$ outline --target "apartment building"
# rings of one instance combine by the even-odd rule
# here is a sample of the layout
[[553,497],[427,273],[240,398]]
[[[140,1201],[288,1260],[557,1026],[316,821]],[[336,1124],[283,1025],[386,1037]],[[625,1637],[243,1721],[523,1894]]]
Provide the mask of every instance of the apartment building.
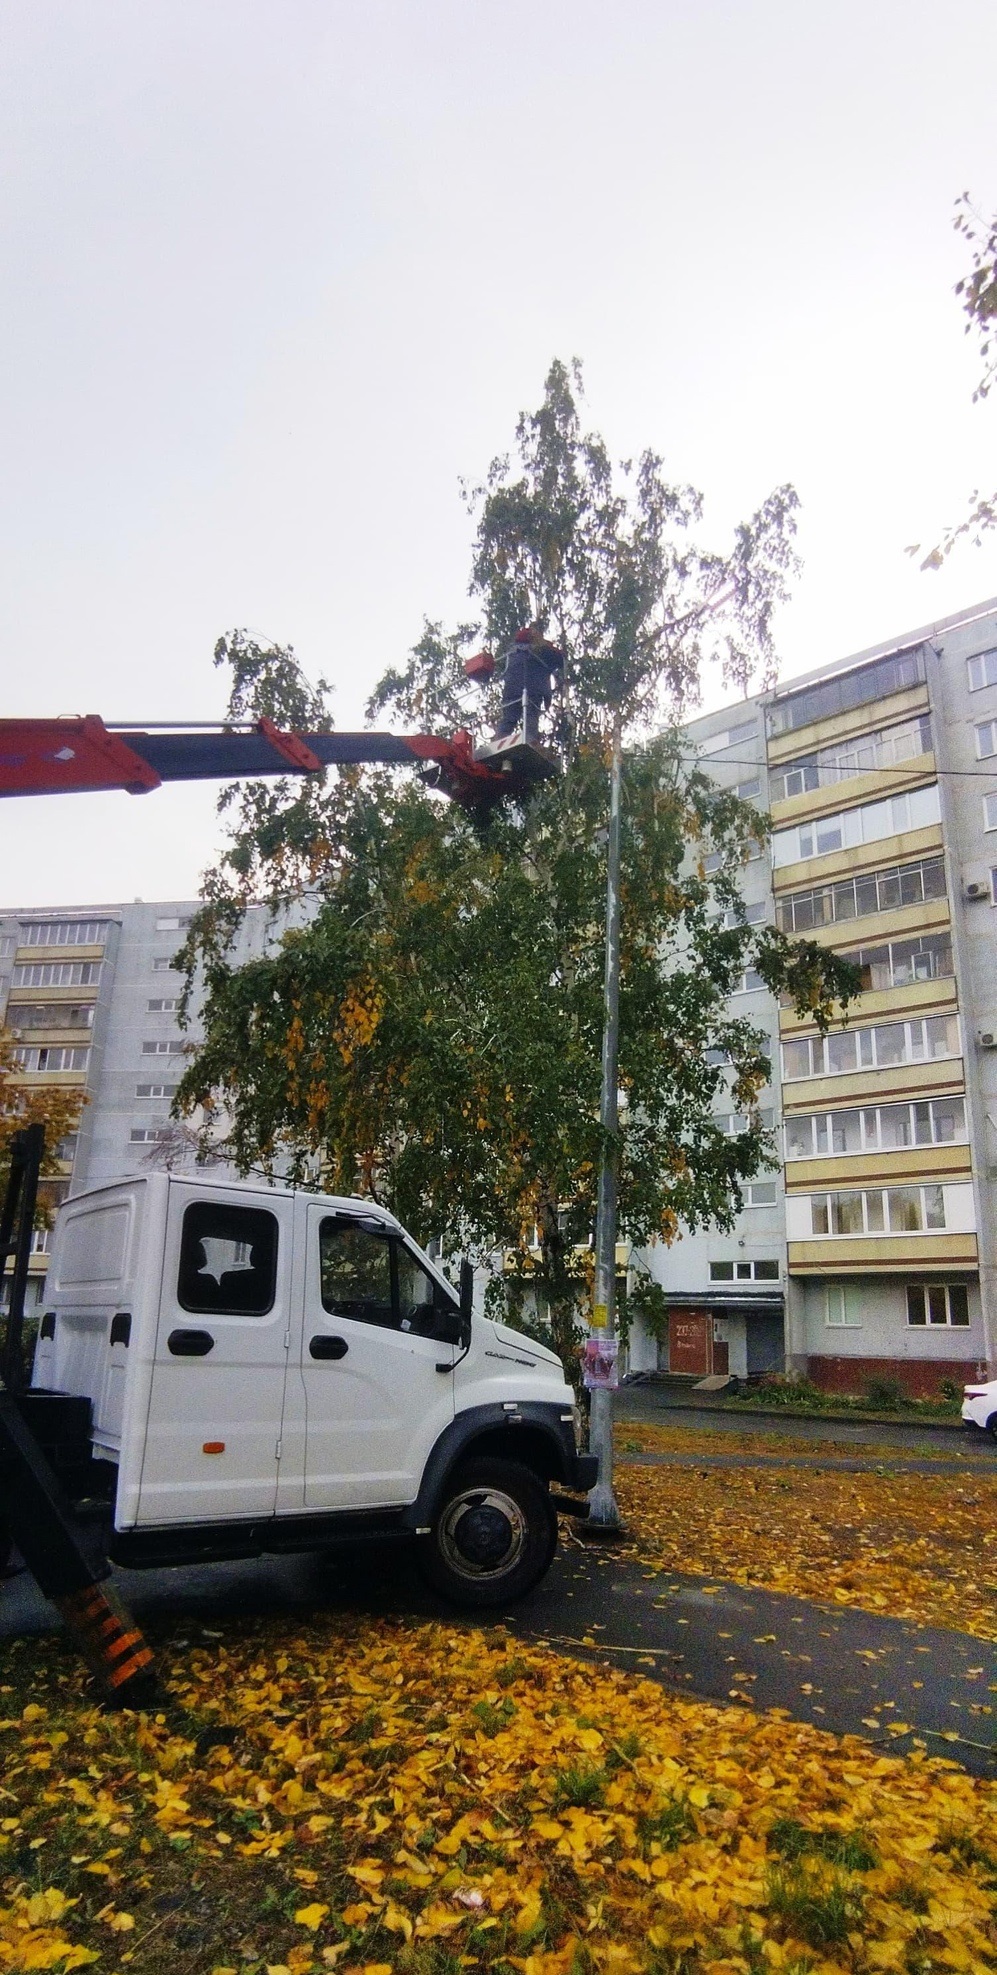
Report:
[[[884,1379],[924,1397],[997,1368],[997,917],[997,604],[994,600],[691,723],[688,733],[710,775],[772,813],[769,847],[743,870],[746,913],[829,945],[860,965],[864,990],[845,1027],[823,1038],[790,1007],[780,1007],[750,971],[741,984],[737,1008],[770,1034],[773,1070],[762,1104],[779,1146],[780,1169],[750,1185],[735,1232],[699,1234],[637,1258],[666,1291],[669,1336],[661,1343],[635,1331],[630,1364],[695,1375],[795,1370],[827,1389],[859,1392]],[[727,1129],[740,1129],[728,1104]]]
[[[20,1078],[26,1086],[53,1084],[79,1089],[86,1097],[78,1132],[60,1146],[60,1176],[43,1184],[46,1197],[55,1205],[68,1194],[161,1162],[179,1169],[194,1162],[192,1149],[170,1117],[171,1103],[195,1029],[181,1031],[178,1015],[182,979],[173,962],[197,904],[191,901],[126,904],[46,911],[0,910],[0,1016],[16,1036]],[[260,953],[268,936],[265,913],[249,913],[235,955],[242,962]],[[47,1261],[48,1235],[35,1234],[28,1302],[42,1298]]]

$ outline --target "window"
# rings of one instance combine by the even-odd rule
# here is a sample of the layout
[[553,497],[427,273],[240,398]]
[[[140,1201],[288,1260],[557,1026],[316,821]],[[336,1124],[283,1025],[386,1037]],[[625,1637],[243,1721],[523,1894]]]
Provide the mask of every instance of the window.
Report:
[[0,962],[8,960],[16,949],[17,943],[15,936],[8,934],[0,935]]
[[997,793],[991,793],[983,796],[984,830],[989,831],[997,829]]
[[878,660],[865,666],[839,674],[800,691],[778,699],[767,709],[768,729],[771,734],[792,730],[860,705],[869,704],[923,682],[925,676],[923,652],[919,649]]
[[273,1306],[276,1281],[278,1226],[275,1216],[267,1211],[213,1202],[199,1202],[186,1207],[183,1220],[177,1294],[180,1307],[195,1314],[265,1315]]
[[748,967],[732,991],[735,994],[748,993],[766,990],[766,984],[760,974],[755,970]]
[[[716,1114],[713,1121],[717,1128],[727,1136],[733,1137],[749,1131],[752,1127],[753,1120],[745,1114]],[[757,1113],[757,1123],[765,1130],[773,1129],[774,1115],[772,1108],[762,1108]]]
[[69,1164],[74,1160],[78,1142],[78,1133],[71,1133],[62,1138],[58,1143],[55,1149],[55,1155],[58,1160]]
[[714,1282],[751,1281],[779,1281],[779,1264],[777,1260],[759,1260],[757,1261],[723,1261],[709,1262],[709,1279]]
[[764,901],[757,901],[749,904],[742,902],[740,912],[735,908],[728,908],[723,915],[722,924],[725,929],[731,929],[744,924],[753,925],[765,920],[766,907]]
[[856,1285],[829,1283],[825,1285],[825,1322],[828,1327],[851,1328],[861,1328],[861,1317],[859,1313],[859,1293]]
[[862,988],[877,991],[950,976],[954,973],[951,934],[945,933],[898,941],[846,953],[841,956],[859,966],[863,975]]
[[156,1125],[131,1129],[129,1136],[130,1143],[137,1144],[146,1144],[155,1143],[169,1136],[169,1128],[164,1120]]
[[774,832],[772,839],[772,861],[776,868],[798,861],[829,854],[911,830],[920,829],[938,822],[940,816],[938,784],[933,782],[923,787]]
[[322,1307],[331,1315],[428,1336],[435,1333],[439,1313],[455,1304],[403,1244],[383,1230],[352,1221],[330,1217],[322,1220],[318,1234]]
[[169,997],[167,998],[152,998],[147,1001],[147,1012],[173,1013],[178,1011],[180,1003],[178,997]]
[[190,915],[182,917],[176,916],[161,917],[155,921],[156,931],[171,931],[184,930],[190,927],[192,920]]
[[171,971],[179,971],[174,968],[172,956],[155,956],[152,961],[152,972],[159,973]]
[[831,1032],[826,1038],[818,1036],[790,1040],[783,1044],[784,1079],[790,1081],[815,1076],[844,1074],[866,1067],[884,1068],[912,1062],[933,1060],[960,1054],[958,1018],[953,1015],[918,1019],[873,1027]]
[[757,720],[752,720],[737,724],[726,730],[715,733],[702,741],[701,750],[704,755],[713,755],[735,745],[740,745],[756,737],[758,731]]
[[919,1327],[951,1327],[968,1328],[970,1323],[967,1288],[964,1284],[933,1285],[909,1285],[906,1292],[908,1325]]
[[977,754],[978,758],[983,759],[991,757],[997,754],[997,719],[976,725],[975,730]]
[[8,1006],[7,1019],[10,1025],[19,1034],[32,1029],[64,1030],[70,1028],[90,1029],[93,1023],[94,1003],[40,1003],[14,1004]]
[[967,661],[969,691],[973,692],[997,683],[997,646],[970,657]]
[[14,1060],[23,1071],[31,1073],[46,1073],[87,1070],[90,1049],[52,1046],[27,1047],[22,1046],[14,1049]]
[[749,1182],[743,1189],[743,1198],[745,1207],[759,1208],[764,1207],[774,1207],[777,1203],[777,1190],[775,1180]]
[[787,763],[771,772],[770,793],[773,801],[796,796],[878,768],[893,766],[931,751],[930,723],[926,715],[885,729],[875,730],[855,739],[843,740]]
[[161,1099],[174,1097],[177,1087],[176,1083],[138,1083],[136,1087],[136,1097]]
[[95,985],[100,981],[101,963],[97,961],[81,962],[29,963],[15,966],[12,973],[12,987],[38,987]]
[[958,1143],[966,1140],[965,1107],[962,1097],[950,1097],[909,1103],[789,1117],[785,1121],[786,1162],[798,1159],[907,1148],[918,1145]]
[[21,922],[19,946],[24,947],[65,946],[105,944],[110,922],[102,922],[68,920],[58,921]]
[[711,875],[720,869],[726,859],[726,853],[719,851],[715,851],[704,855],[703,860],[703,867],[706,874]]
[[143,1055],[169,1055],[179,1053],[183,1047],[179,1038],[166,1040],[143,1041],[142,1050]]
[[814,1235],[848,1236],[872,1233],[914,1233],[945,1228],[944,1193],[941,1185],[926,1185],[811,1195],[811,1230]]
[[752,802],[759,796],[761,787],[760,777],[756,776],[740,782],[735,785],[735,793],[741,801]]
[[824,925],[891,910],[945,896],[944,861],[939,857],[881,870],[814,889],[784,895],[776,901],[776,923],[786,932],[805,932]]

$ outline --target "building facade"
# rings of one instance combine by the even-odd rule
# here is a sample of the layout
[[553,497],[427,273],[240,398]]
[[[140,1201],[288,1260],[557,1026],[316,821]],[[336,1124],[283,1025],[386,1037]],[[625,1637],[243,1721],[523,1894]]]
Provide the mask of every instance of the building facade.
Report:
[[[197,904],[189,902],[136,903],[49,911],[13,910],[0,912],[0,1016],[16,1036],[19,1078],[26,1086],[58,1085],[80,1090],[85,1097],[78,1133],[61,1145],[60,1178],[44,1182],[43,1191],[53,1206],[68,1194],[161,1163],[180,1169],[194,1162],[188,1135],[170,1119],[170,1105],[197,1027],[181,1030],[178,1009],[183,978],[173,964]],[[265,913],[249,913],[234,954],[239,962],[260,954],[268,934]],[[29,1303],[43,1296],[49,1236],[37,1233],[32,1257]]]
[[772,1083],[761,1101],[779,1147],[780,1170],[749,1185],[735,1232],[699,1234],[637,1258],[666,1291],[668,1337],[632,1336],[631,1367],[748,1376],[786,1368],[832,1390],[860,1393],[883,1381],[923,1397],[997,1370],[997,1230],[994,1207],[997,1134],[997,599],[696,721],[687,730],[707,772],[771,814],[773,835],[764,853],[743,868],[746,914],[828,945],[859,964],[864,988],[844,1027],[825,1038],[746,974],[736,1006],[771,1037]]

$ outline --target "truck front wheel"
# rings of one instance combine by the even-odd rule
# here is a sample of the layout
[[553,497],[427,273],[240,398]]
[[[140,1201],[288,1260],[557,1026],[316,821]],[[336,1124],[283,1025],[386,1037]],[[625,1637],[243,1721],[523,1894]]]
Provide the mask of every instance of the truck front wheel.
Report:
[[462,1465],[448,1480],[431,1532],[420,1547],[423,1571],[433,1587],[453,1602],[478,1609],[506,1603],[525,1595],[542,1577],[552,1561],[557,1541],[557,1514],[545,1484],[529,1468],[509,1460],[481,1458]]

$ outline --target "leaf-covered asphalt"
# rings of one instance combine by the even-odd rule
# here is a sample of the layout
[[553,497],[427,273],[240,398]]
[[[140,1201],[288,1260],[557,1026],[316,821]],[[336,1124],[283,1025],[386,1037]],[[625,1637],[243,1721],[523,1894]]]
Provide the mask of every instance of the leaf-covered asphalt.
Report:
[[[684,1696],[744,1703],[756,1709],[782,1708],[794,1718],[837,1733],[854,1732],[901,1754],[920,1738],[930,1753],[947,1755],[978,1776],[995,1774],[993,1694],[997,1691],[997,1647],[962,1634],[680,1573],[654,1571],[605,1547],[582,1544],[568,1536],[546,1580],[528,1599],[501,1616],[518,1635],[650,1677]],[[453,1618],[422,1584],[406,1545],[364,1545],[328,1558],[305,1556],[117,1575],[118,1587],[155,1644],[157,1631],[183,1617],[199,1630],[219,1621],[346,1611]],[[0,1586],[0,1638],[50,1631],[56,1615],[24,1574]]]

